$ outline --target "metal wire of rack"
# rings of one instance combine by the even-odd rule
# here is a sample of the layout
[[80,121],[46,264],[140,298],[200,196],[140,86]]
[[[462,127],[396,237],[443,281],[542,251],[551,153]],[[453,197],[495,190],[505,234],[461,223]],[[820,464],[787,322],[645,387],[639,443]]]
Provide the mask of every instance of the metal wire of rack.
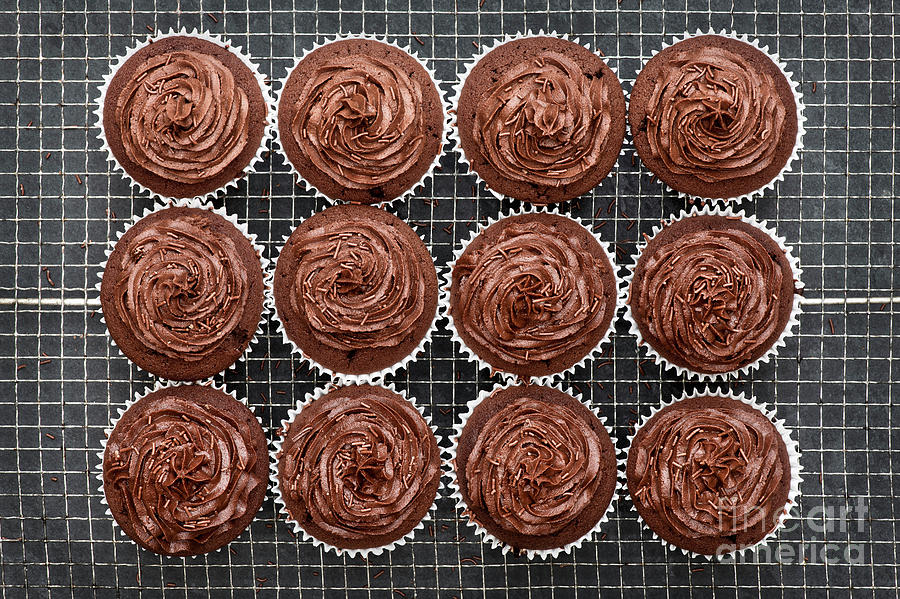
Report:
[[[9,597],[270,597],[293,596],[400,597],[548,597],[629,596],[897,596],[900,504],[900,412],[895,405],[897,375],[899,204],[897,108],[900,21],[895,3],[840,0],[762,0],[754,4],[721,0],[249,0],[114,0],[107,6],[87,0],[23,0],[0,21],[0,200],[8,207],[0,222],[0,588]],[[208,29],[245,48],[275,81],[303,49],[336,33],[385,33],[430,60],[447,90],[480,44],[505,33],[544,29],[576,36],[604,53],[626,83],[662,41],[690,30],[724,29],[752,35],[780,55],[801,83],[808,120],[802,160],[776,189],[745,207],[770,223],[793,245],[803,267],[806,296],[800,329],[772,363],[727,386],[773,404],[799,439],[805,468],[799,522],[777,535],[780,553],[749,564],[714,564],[665,549],[640,527],[628,501],[622,498],[601,539],[554,560],[532,562],[485,547],[461,519],[444,491],[431,524],[404,547],[368,560],[337,557],[294,538],[269,499],[249,529],[225,550],[195,558],[164,559],[139,549],[112,526],[93,475],[104,427],[128,396],[152,384],[108,343],[94,286],[107,241],[151,201],[110,170],[96,137],[92,111],[97,85],[112,59],[149,34],[171,28]],[[565,383],[598,406],[623,440],[638,414],[694,385],[661,371],[642,356],[620,322],[608,355],[571,375]],[[628,150],[609,179],[568,208],[631,256],[641,235],[686,204],[649,177]],[[397,207],[398,214],[420,227],[440,267],[476,222],[514,204],[496,200],[463,171],[455,151],[447,151],[431,185]],[[293,224],[324,205],[297,187],[276,151],[246,181],[215,203],[238,215],[273,253]],[[297,399],[326,381],[301,367],[271,326],[248,360],[223,377],[274,429]],[[493,381],[466,362],[441,328],[426,356],[392,379],[428,408],[441,434],[449,434],[457,412]]]

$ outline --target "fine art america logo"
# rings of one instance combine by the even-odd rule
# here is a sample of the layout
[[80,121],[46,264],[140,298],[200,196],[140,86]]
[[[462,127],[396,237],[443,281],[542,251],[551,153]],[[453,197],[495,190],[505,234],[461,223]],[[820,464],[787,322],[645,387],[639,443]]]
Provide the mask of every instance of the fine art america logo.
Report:
[[[793,506],[790,516],[779,532],[779,536],[798,530],[805,524],[803,541],[779,541],[774,538],[764,545],[743,553],[733,554],[735,545],[722,545],[716,553],[721,563],[776,563],[787,564],[806,563],[859,565],[866,563],[865,544],[849,542],[850,533],[866,533],[870,513],[864,497],[860,496],[843,505],[819,505],[808,507],[802,517],[797,513],[797,505]],[[736,514],[733,505],[721,505],[719,512],[723,524],[730,521],[730,530],[746,530],[762,520],[765,515],[759,511]]]

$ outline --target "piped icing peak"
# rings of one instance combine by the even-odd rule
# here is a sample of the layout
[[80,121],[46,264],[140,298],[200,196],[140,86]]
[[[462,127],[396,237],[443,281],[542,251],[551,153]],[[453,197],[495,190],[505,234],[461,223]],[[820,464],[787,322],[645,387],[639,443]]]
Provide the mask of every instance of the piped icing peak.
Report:
[[289,515],[312,537],[341,549],[360,549],[381,547],[399,540],[415,528],[433,504],[440,476],[440,451],[433,433],[425,420],[410,402],[389,389],[368,385],[339,387],[304,406],[284,430],[280,450],[277,454],[279,489]]

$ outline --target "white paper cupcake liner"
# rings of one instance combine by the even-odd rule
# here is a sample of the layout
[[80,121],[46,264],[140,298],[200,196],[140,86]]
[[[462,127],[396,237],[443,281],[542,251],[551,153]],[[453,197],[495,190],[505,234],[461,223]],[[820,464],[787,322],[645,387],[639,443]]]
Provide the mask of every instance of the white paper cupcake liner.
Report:
[[586,225],[581,218],[562,213],[557,205],[527,205],[518,211],[502,211],[497,218],[488,218],[485,223],[479,222],[477,229],[470,232],[469,240],[463,240],[461,246],[454,250],[452,260],[443,271],[443,279],[440,284],[439,314],[446,319],[448,331],[464,357],[481,369],[500,376],[504,381],[515,381],[521,378],[517,374],[496,369],[476,354],[474,350],[468,347],[459,334],[450,309],[450,293],[454,268],[461,255],[465,252],[474,239],[484,232],[490,226],[507,218],[529,214],[549,214],[562,217],[575,222],[585,229],[603,249],[606,256],[609,261],[616,284],[616,301],[612,319],[604,334],[594,347],[579,360],[568,368],[552,374],[540,376],[533,376],[521,382],[548,385],[574,372],[576,368],[586,365],[591,359],[599,358],[607,341],[611,338],[620,309],[625,304],[626,292],[625,283],[619,275],[614,255],[611,251],[611,244],[602,240],[599,234]]
[[784,510],[780,513],[775,527],[757,543],[740,549],[715,555],[700,554],[681,548],[662,539],[645,522],[638,513],[630,494],[627,495],[638,520],[643,528],[651,533],[654,539],[658,541],[665,547],[693,557],[704,557],[710,561],[736,557],[748,551],[754,551],[772,541],[788,519],[792,517],[791,508],[798,505],[800,491],[802,466],[800,462],[801,455],[797,441],[791,439],[791,430],[785,427],[784,420],[778,420],[775,408],[769,410],[765,403],[758,403],[755,397],[746,398],[743,393],[723,392],[706,388],[682,395],[668,402],[663,401],[658,407],[652,408],[649,414],[641,417],[639,423],[635,425],[634,433],[627,437],[629,454],[634,437],[639,430],[658,412],[664,408],[683,400],[699,397],[715,397],[736,400],[752,407],[767,417],[773,424],[785,443],[790,464],[790,485]]
[[[617,447],[617,440],[612,430],[606,423],[606,418],[600,415],[599,411],[583,399],[580,393],[574,393],[566,390],[558,383],[542,385],[560,391],[576,399],[596,416],[609,435],[616,454],[616,463],[617,467],[615,488],[609,504],[602,516],[590,530],[577,540],[557,548],[545,550],[524,549],[520,554],[526,556],[529,560],[555,558],[562,554],[567,554],[580,547],[584,543],[595,539],[601,532],[610,515],[615,511],[617,500],[625,484],[625,452]],[[494,385],[493,389],[481,391],[477,398],[468,402],[466,412],[460,415],[460,422],[454,425],[454,434],[450,437],[451,446],[448,450],[449,458],[448,462],[450,479],[448,485],[452,492],[451,496],[456,502],[457,513],[466,514],[468,507],[460,489],[456,467],[458,441],[469,418],[479,404],[495,393],[511,387],[520,385],[508,383]],[[490,533],[469,515],[464,516],[468,525],[474,528],[484,543],[490,544],[493,549],[500,548],[504,555],[514,549]]]
[[[793,94],[796,106],[797,116],[797,133],[795,145],[786,163],[777,176],[761,187],[748,193],[729,198],[708,198],[679,191],[674,189],[660,179],[648,169],[646,174],[650,177],[661,182],[665,189],[677,193],[679,197],[692,199],[710,203],[719,202],[728,203],[745,201],[764,194],[766,190],[774,189],[776,183],[784,180],[785,173],[792,172],[794,162],[799,158],[799,154],[802,149],[806,118],[804,114],[804,106],[799,84],[793,77],[793,73],[789,71],[786,64],[780,60],[778,54],[769,51],[768,46],[761,46],[756,39],[732,31],[722,30],[717,32],[711,28],[706,33],[699,29],[693,34],[687,33],[673,38],[671,43],[663,42],[661,49],[652,51],[650,58],[643,60],[640,70],[635,73],[635,82],[637,77],[651,59],[661,51],[680,42],[699,36],[712,35],[730,38],[747,44],[767,55],[779,69],[788,82]],[[633,140],[633,133],[631,129],[630,119],[626,118],[628,134]],[[634,154],[639,161],[640,157],[635,148]],[[630,83],[633,89],[634,81]]]
[[[343,385],[366,384],[380,384],[387,376],[395,374],[398,370],[406,368],[410,363],[416,360],[425,353],[426,346],[430,344],[438,326],[438,320],[441,314],[440,302],[441,273],[435,264],[435,269],[438,285],[438,304],[430,324],[422,339],[406,356],[388,367],[370,373],[352,374],[339,372],[323,365],[307,354],[289,337],[277,310],[274,295],[274,284],[267,286],[266,302],[267,309],[270,313],[284,344],[290,346],[293,353],[311,369],[329,377],[337,384]],[[293,226],[288,235],[284,235],[278,249],[279,257],[286,243],[297,227]],[[410,224],[410,227],[423,242],[431,256],[431,246]],[[273,278],[276,270],[278,257],[272,259],[271,274]],[[318,213],[314,211],[301,221],[301,223]],[[388,207],[383,205],[374,207],[393,213],[385,209]],[[434,266],[434,259],[432,254],[432,263]]]
[[[135,392],[132,398],[126,400],[122,408],[117,408],[118,416],[111,418],[109,426],[105,428],[100,450],[96,455],[100,458],[95,468],[95,477],[101,485],[96,489],[101,495],[101,502],[106,508],[105,513],[112,521],[114,529],[118,530],[120,536],[132,542],[142,551],[168,559],[192,559],[222,551],[232,542],[237,541],[247,533],[250,524],[236,537],[221,547],[207,553],[188,556],[174,556],[157,553],[143,547],[135,542],[126,534],[112,514],[106,497],[105,490],[103,463],[107,441],[113,430],[126,411],[139,401],[152,393],[165,389],[184,386],[207,386],[227,394],[246,407],[251,411],[263,430],[264,434],[267,432],[253,406],[250,406],[245,398],[238,398],[235,391],[228,391],[226,387],[209,381],[200,383],[190,382],[177,382],[155,381],[152,388],[147,388],[142,392]],[[266,496],[268,496],[269,488],[267,483]]]
[[266,123],[260,143],[255,154],[239,175],[219,188],[195,197],[203,200],[212,199],[224,194],[229,187],[236,187],[239,181],[255,171],[257,164],[262,161],[267,147],[267,141],[272,138],[275,127],[275,102],[265,78],[249,55],[244,53],[241,47],[232,45],[228,40],[210,32],[194,29],[189,31],[183,28],[178,31],[171,29],[166,33],[159,33],[150,36],[143,42],[128,49],[124,55],[114,58],[109,71],[104,77],[98,89],[99,95],[94,113],[97,120],[98,138],[107,154],[107,161],[113,164],[113,168],[124,176],[133,187],[154,197],[163,200],[190,199],[166,196],[146,187],[137,181],[127,172],[114,155],[107,141],[103,118],[103,109],[109,85],[120,67],[135,53],[150,44],[169,37],[194,37],[208,41],[227,49],[236,56],[250,69],[259,86],[266,108]]
[[[127,231],[143,218],[151,214],[170,208],[180,207],[207,210],[224,218],[242,233],[251,244],[259,258],[263,277],[263,301],[262,310],[257,328],[246,349],[232,365],[213,375],[204,379],[197,379],[193,382],[208,381],[218,375],[234,368],[237,363],[245,361],[254,346],[263,334],[262,328],[267,319],[269,308],[267,298],[272,287],[273,273],[269,268],[270,261],[265,257],[263,246],[257,242],[257,235],[249,232],[246,224],[240,222],[236,216],[228,214],[224,208],[214,208],[199,197],[190,199],[168,200],[163,204],[157,203],[154,207],[145,209],[142,215],[134,215],[122,231],[117,232],[114,240],[110,241],[105,251],[106,260],[100,263],[99,279],[95,286],[99,296],[101,289],[103,276],[110,256],[116,244]],[[127,358],[115,342],[107,329],[107,335],[111,343],[118,351],[120,355]],[[163,380],[168,380],[167,377],[159,376],[147,371],[151,375]],[[129,358],[129,362],[139,369],[144,370]],[[106,325],[105,317],[101,317],[101,322]],[[192,381],[177,381],[187,383]]]
[[[442,125],[443,129],[440,142],[440,149],[422,177],[405,191],[394,198],[387,198],[380,202],[376,202],[370,205],[380,206],[409,198],[426,185],[438,167],[449,139],[450,129],[450,107],[440,81],[431,67],[408,45],[402,46],[384,36],[364,33],[358,34],[340,34],[333,37],[327,37],[324,42],[315,44],[303,52],[280,80],[275,104],[276,108],[280,106],[281,98],[289,78],[301,61],[314,51],[335,42],[350,40],[365,40],[383,43],[408,54],[420,64],[430,77],[439,96],[443,113]],[[276,122],[274,127],[275,141],[284,160],[298,183],[302,183],[305,189],[330,204],[346,203],[339,198],[332,198],[323,193],[304,177],[298,171],[287,155],[281,140],[282,135]]]
[[[638,247],[632,263],[628,267],[624,285],[625,310],[623,316],[629,325],[629,332],[637,337],[638,346],[644,348],[648,356],[658,365],[664,368],[673,370],[680,376],[707,381],[724,380],[732,376],[747,375],[777,356],[780,348],[785,346],[787,338],[794,334],[794,328],[799,326],[799,316],[802,311],[801,296],[803,285],[801,279],[802,271],[798,259],[793,255],[791,246],[787,245],[785,238],[780,236],[763,220],[758,220],[752,215],[746,215],[743,210],[736,211],[729,207],[704,205],[692,207],[690,211],[681,210],[679,215],[670,218],[660,225],[653,228],[652,235],[645,237]],[[770,348],[754,361],[738,369],[722,373],[700,373],[670,362],[655,350],[650,343],[644,340],[633,314],[630,301],[630,289],[638,262],[643,252],[652,239],[667,226],[687,218],[704,215],[737,218],[769,235],[784,252],[792,270],[795,289],[792,308],[788,321],[780,335]]]
[[[513,34],[506,34],[502,37],[481,45],[478,52],[470,59],[464,63],[462,72],[457,83],[452,87],[453,93],[450,102],[452,115],[450,131],[450,139],[454,142],[454,146],[459,154],[460,160],[466,167],[466,172],[475,176],[477,183],[481,185],[497,199],[517,200],[491,188],[476,170],[472,168],[471,164],[465,153],[459,133],[456,114],[465,82],[478,62],[491,51],[507,43],[530,38],[547,37],[554,37],[580,45],[600,58],[611,70],[619,83],[625,97],[625,116],[626,126],[621,148],[618,152],[619,157],[626,155],[626,146],[629,139],[629,130],[627,125],[628,115],[629,92],[625,88],[616,68],[610,64],[606,57],[591,49],[590,44],[581,44],[578,37],[572,38],[567,34],[560,34],[555,31],[546,32],[542,29],[535,33],[530,29],[523,33]],[[568,202],[573,202],[585,194],[567,200],[546,204],[534,204],[538,206],[558,206]],[[615,164],[603,179],[597,183],[596,187],[615,173],[617,169]],[[519,200],[530,204],[529,200]]]
[[[433,515],[437,508],[436,502],[440,494],[440,485],[430,508],[415,527],[399,539],[389,544],[373,548],[353,549],[345,549],[334,546],[312,536],[295,520],[291,517],[282,495],[278,470],[278,457],[281,452],[284,435],[296,417],[306,406],[330,392],[347,385],[332,383],[306,394],[305,398],[297,400],[296,406],[288,411],[287,418],[281,421],[281,427],[273,437],[272,442],[273,449],[270,455],[270,480],[277,512],[284,517],[286,523],[292,530],[295,535],[302,535],[302,539],[325,551],[333,551],[337,556],[360,557],[365,558],[391,551],[397,547],[405,544],[413,539],[417,530],[423,530],[427,521],[433,519]],[[437,443],[441,462],[441,477],[446,473],[445,451],[440,446],[442,439],[437,433],[436,428],[432,425],[430,416],[425,414],[424,409],[402,391],[398,391],[394,386],[388,383],[383,383],[378,385],[370,385],[383,387],[399,395],[417,410],[431,430]]]

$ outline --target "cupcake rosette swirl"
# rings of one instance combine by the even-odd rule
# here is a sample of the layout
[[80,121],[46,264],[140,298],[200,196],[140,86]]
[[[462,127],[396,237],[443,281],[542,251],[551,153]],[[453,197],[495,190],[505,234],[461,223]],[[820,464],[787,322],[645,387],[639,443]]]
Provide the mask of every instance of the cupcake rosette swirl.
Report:
[[[665,220],[665,225],[653,226],[652,235],[645,237],[638,247],[625,277],[623,288],[625,309],[623,317],[629,324],[629,333],[636,336],[638,346],[646,351],[648,357],[653,359],[655,363],[666,369],[672,369],[680,376],[703,381],[722,381],[732,377],[749,374],[777,356],[780,348],[785,346],[787,338],[793,335],[795,327],[799,327],[799,317],[802,310],[801,304],[803,284],[801,280],[802,271],[798,258],[793,255],[791,246],[787,245],[785,238],[780,236],[763,221],[758,220],[752,215],[745,214],[743,210],[735,210],[728,206],[724,207],[704,205],[692,207],[689,211],[682,209],[678,215]],[[745,366],[731,371],[719,373],[700,373],[670,362],[644,340],[633,314],[630,302],[630,289],[636,268],[641,255],[651,240],[666,226],[686,218],[704,215],[737,218],[769,235],[784,252],[792,270],[795,287],[791,312],[783,330],[772,346],[758,358]]]
[[193,37],[213,43],[227,49],[238,58],[250,69],[258,85],[266,107],[265,125],[260,143],[254,155],[238,176],[216,189],[196,197],[197,199],[210,200],[225,194],[229,187],[237,187],[238,182],[254,171],[258,163],[264,160],[268,140],[274,138],[276,112],[274,99],[265,78],[260,72],[259,68],[248,54],[244,53],[241,47],[233,45],[227,39],[207,31],[189,30],[183,28],[178,31],[171,29],[166,33],[161,32],[150,36],[143,42],[129,48],[124,55],[114,58],[109,71],[104,77],[98,88],[99,94],[94,112],[96,118],[97,136],[101,143],[101,148],[107,152],[107,160],[112,164],[114,169],[127,178],[131,186],[160,200],[191,199],[165,196],[139,183],[127,172],[114,155],[106,137],[103,114],[105,100],[110,83],[120,67],[132,56],[144,47],[169,37]]
[[674,545],[661,538],[650,528],[639,514],[632,498],[626,491],[625,495],[642,528],[650,532],[653,538],[669,549],[695,558],[702,557],[710,561],[718,561],[743,556],[746,551],[753,552],[766,545],[776,537],[780,529],[784,527],[787,520],[796,516],[790,509],[798,506],[803,467],[800,463],[801,455],[798,442],[791,437],[792,431],[786,427],[783,420],[778,419],[774,408],[769,410],[765,403],[760,403],[753,397],[746,398],[744,393],[736,394],[730,391],[724,392],[705,388],[686,393],[668,402],[662,401],[659,406],[651,408],[650,413],[641,417],[632,434],[627,436],[628,446],[626,454],[630,452],[632,443],[639,430],[659,411],[680,401],[700,397],[715,397],[736,400],[753,408],[763,414],[775,427],[786,446],[790,467],[790,481],[787,500],[783,511],[779,514],[776,526],[759,541],[752,545],[716,555],[700,554]]
[[[239,230],[249,241],[259,259],[263,277],[263,297],[262,310],[256,330],[247,347],[234,363],[220,372],[195,382],[211,381],[213,377],[223,373],[234,368],[237,363],[245,361],[254,346],[263,334],[263,326],[266,321],[269,310],[267,298],[272,287],[273,273],[269,268],[270,262],[265,256],[264,247],[257,242],[257,236],[248,231],[246,224],[240,222],[237,217],[226,212],[224,208],[215,208],[200,198],[168,200],[165,203],[158,203],[153,207],[145,209],[142,215],[134,215],[130,222],[126,224],[124,229],[116,233],[115,239],[110,241],[105,251],[106,259],[100,263],[100,269],[95,287],[99,295],[105,270],[109,257],[112,253],[117,242],[121,239],[123,235],[142,219],[151,214],[170,208],[180,207],[207,210],[224,218]],[[118,346],[107,330],[110,342],[118,351],[119,355],[127,358]],[[168,379],[148,372],[153,376],[164,381]],[[143,371],[141,367],[129,360],[134,366]],[[105,324],[105,318],[101,317],[101,322]],[[181,381],[186,383],[191,381]]]
[[592,349],[579,360],[564,370],[544,376],[532,376],[520,382],[548,385],[574,372],[576,368],[586,365],[590,360],[601,357],[604,345],[610,340],[615,328],[615,324],[626,297],[626,285],[618,273],[618,267],[611,249],[611,244],[602,240],[598,233],[591,230],[582,219],[562,212],[558,206],[538,206],[527,204],[520,210],[503,211],[495,218],[489,218],[483,223],[479,222],[476,230],[471,232],[468,240],[464,240],[459,248],[454,249],[452,260],[444,270],[440,283],[439,314],[446,319],[448,331],[463,356],[470,362],[493,375],[497,373],[503,381],[513,382],[521,378],[517,374],[496,369],[485,360],[479,357],[463,340],[459,334],[450,310],[450,293],[454,267],[469,245],[474,240],[490,226],[507,218],[527,214],[550,214],[563,217],[575,222],[587,231],[603,249],[611,267],[616,286],[616,301],[612,319],[604,334]]
[[[274,285],[268,285],[266,296],[266,311],[271,313],[273,322],[277,324],[277,332],[281,335],[283,343],[291,347],[293,353],[297,354],[302,362],[306,362],[309,367],[329,377],[337,384],[345,385],[356,384],[381,384],[385,377],[393,374],[421,356],[425,351],[438,327],[438,321],[441,314],[440,293],[434,316],[425,334],[416,347],[401,359],[389,366],[374,372],[357,374],[342,373],[329,368],[320,363],[306,353],[295,343],[290,339],[278,313],[274,297]],[[291,229],[289,234],[283,236],[282,242],[278,248],[279,256],[296,227]],[[273,277],[277,267],[278,255],[272,259],[271,272]],[[431,254],[430,246],[418,232],[416,233]],[[441,280],[440,273],[436,266],[439,288]],[[307,218],[317,214],[314,210]],[[386,209],[387,205],[380,208]]]
[[[433,176],[434,172],[439,165],[450,136],[450,105],[441,86],[442,82],[438,79],[434,71],[423,58],[418,55],[409,45],[402,46],[382,35],[360,33],[358,34],[342,34],[325,38],[322,43],[317,43],[303,52],[280,80],[276,94],[275,107],[279,105],[288,80],[301,61],[314,51],[335,42],[353,40],[364,40],[380,42],[406,53],[416,60],[428,74],[437,91],[440,100],[442,113],[442,132],[439,151],[424,174],[404,192],[393,198],[386,198],[382,201],[370,204],[383,207],[388,204],[409,198],[422,189]],[[302,183],[304,188],[331,205],[345,202],[328,196],[315,187],[312,183],[302,176],[288,157],[281,139],[282,133],[277,125],[274,128],[274,139],[286,164],[298,183]]]
[[[357,549],[347,549],[336,547],[312,536],[293,519],[287,509],[282,493],[279,477],[277,456],[281,452],[285,433],[298,414],[308,405],[345,384],[331,383],[325,386],[317,388],[302,399],[298,400],[295,407],[288,410],[287,418],[281,421],[280,432],[276,432],[271,439],[270,468],[270,480],[277,512],[296,535],[301,535],[304,542],[312,542],[314,546],[325,551],[331,551],[338,556],[357,557],[366,558],[371,555],[380,555],[385,552],[389,552],[413,539],[417,530],[423,530],[427,520],[431,520],[437,508],[437,501],[442,485],[439,486],[436,495],[422,520],[411,530],[403,536],[389,544],[377,547]],[[438,444],[441,478],[446,474],[446,450],[441,448],[442,437],[438,435],[436,429],[422,407],[405,393],[396,389],[389,383],[363,383],[385,388],[399,395],[419,413],[433,433]]]
[[[99,460],[96,466],[95,478],[99,481],[100,485],[97,489],[101,496],[100,502],[106,507],[105,514],[109,517],[120,536],[134,543],[140,550],[149,551],[130,539],[113,516],[106,497],[104,479],[104,458],[108,438],[119,421],[128,409],[145,397],[160,390],[185,386],[207,386],[230,396],[250,410],[268,437],[268,432],[253,407],[248,404],[246,398],[239,398],[234,390],[230,391],[223,385],[217,384],[211,381],[199,382],[177,382],[156,380],[152,388],[148,387],[142,392],[135,392],[133,398],[126,400],[124,406],[117,409],[117,416],[111,418],[109,426],[104,429],[104,435],[101,441],[101,449],[96,454]],[[206,553],[182,557],[153,553],[165,559],[195,559],[203,557]],[[230,542],[215,550],[207,553],[219,552],[225,550],[231,542],[237,541],[247,533],[249,526]],[[270,491],[267,484],[266,497]]]
[[[566,554],[597,538],[601,533],[610,516],[615,511],[617,501],[625,486],[625,472],[626,456],[624,451],[617,447],[617,440],[605,417],[601,416],[598,410],[583,399],[581,394],[566,390],[560,383],[545,383],[544,386],[557,390],[574,398],[587,408],[599,419],[609,436],[616,453],[616,483],[610,502],[602,516],[594,526],[579,539],[558,548],[542,550],[528,549],[521,550],[520,554],[531,560],[537,559],[544,560]],[[465,412],[460,415],[460,421],[454,425],[454,432],[450,437],[451,445],[448,450],[449,478],[448,485],[451,491],[451,497],[455,500],[457,512],[461,514],[468,514],[468,507],[460,489],[456,467],[458,441],[469,418],[477,406],[494,393],[516,385],[516,383],[505,382],[501,384],[495,384],[491,389],[481,391],[476,399],[467,402]],[[493,549],[500,548],[503,554],[511,552],[513,548],[493,535],[470,516],[464,516],[467,524],[473,527],[484,543],[490,544]]]
[[[621,86],[624,82],[619,78],[618,69],[610,64],[607,56],[602,56],[591,48],[589,43],[581,44],[578,37],[572,38],[567,34],[560,34],[552,30],[545,33],[543,28],[536,33],[529,29],[525,33],[506,34],[490,42],[481,44],[478,52],[463,65],[463,72],[459,75],[457,83],[452,86],[453,92],[450,103],[453,109],[452,123],[449,136],[459,154],[460,160],[466,167],[466,172],[475,176],[476,180],[480,184],[498,200],[508,199],[516,199],[505,195],[491,188],[483,178],[472,168],[463,148],[456,119],[456,112],[465,82],[479,61],[490,52],[509,42],[532,38],[547,37],[553,37],[581,45],[602,60],[610,69],[616,77]],[[629,91],[622,86],[622,90],[626,100],[626,111],[625,115],[626,127],[622,145],[618,153],[619,157],[624,156],[627,150],[626,145],[629,140],[629,131],[627,125],[627,107],[629,99]],[[602,181],[612,176],[616,170],[615,165]],[[566,201],[574,201],[576,197]],[[526,205],[532,203],[525,201]],[[559,202],[554,205],[564,204]],[[537,204],[541,206],[546,204]]]
[[[797,132],[795,144],[787,161],[778,174],[770,181],[761,187],[748,193],[729,198],[707,198],[682,192],[674,189],[660,180],[665,189],[677,193],[679,197],[693,199],[709,203],[723,202],[721,203],[741,202],[764,194],[766,190],[773,189],[777,182],[783,181],[786,173],[792,172],[794,162],[799,158],[799,154],[802,149],[806,118],[799,83],[794,79],[793,74],[777,54],[769,51],[768,46],[761,46],[757,40],[744,34],[739,34],[733,31],[722,30],[718,32],[711,28],[705,32],[699,29],[693,34],[685,33],[681,36],[674,36],[670,43],[664,42],[659,50],[653,50],[649,58],[643,60],[641,67],[635,74],[635,80],[628,81],[632,88],[637,77],[651,59],[661,51],[680,42],[701,36],[712,35],[729,38],[745,43],[765,54],[778,68],[787,80],[793,94],[796,106],[797,122]],[[627,137],[634,138],[631,129],[630,118],[626,118]],[[654,177],[653,173],[648,170],[645,174],[649,177]],[[640,160],[635,148],[634,155]]]

